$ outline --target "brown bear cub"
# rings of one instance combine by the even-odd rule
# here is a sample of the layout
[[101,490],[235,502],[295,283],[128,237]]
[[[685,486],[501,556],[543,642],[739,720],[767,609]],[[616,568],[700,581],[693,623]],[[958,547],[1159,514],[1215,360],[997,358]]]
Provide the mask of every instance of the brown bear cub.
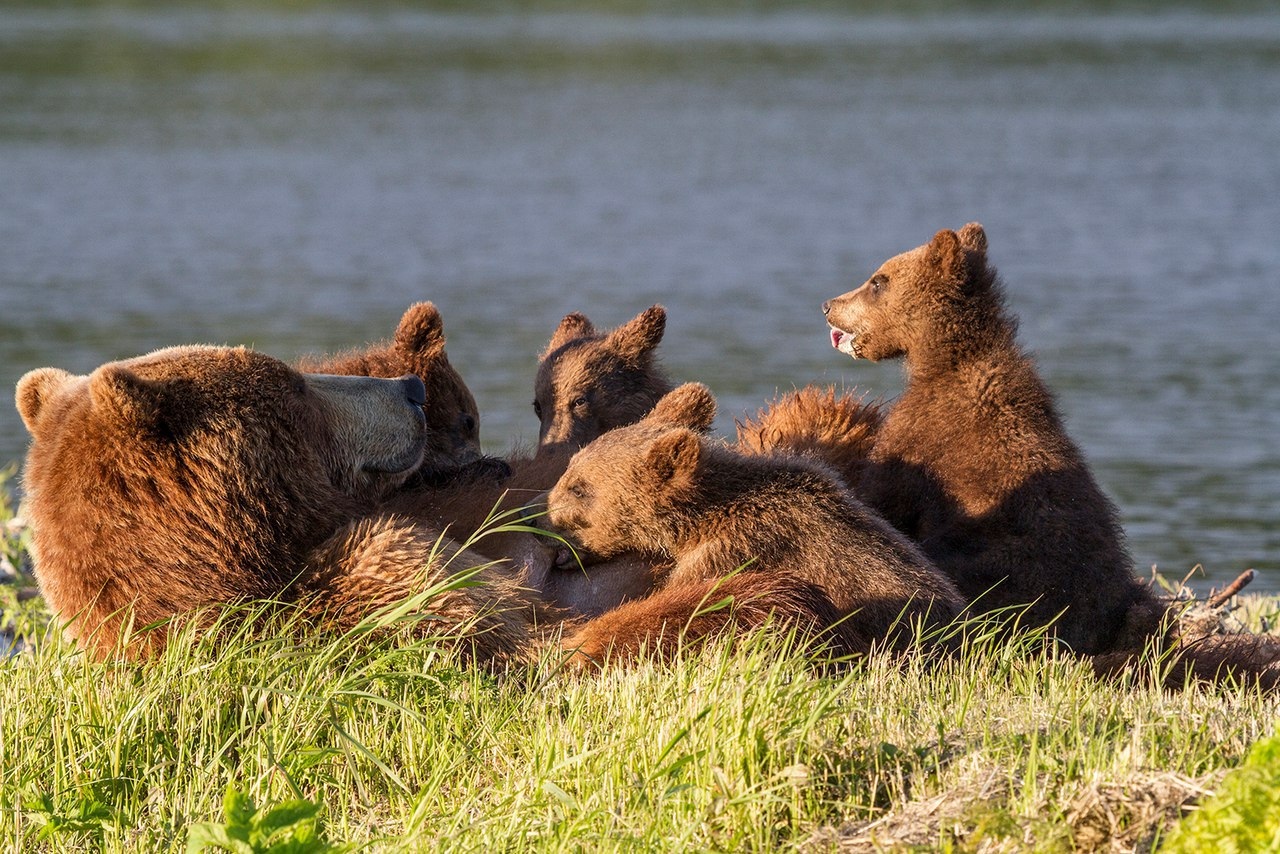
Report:
[[[428,417],[434,430],[456,439],[439,446],[424,469],[435,471],[435,476],[415,475],[390,499],[387,507],[447,529],[452,537],[465,540],[488,526],[492,516],[538,504],[563,471],[573,450],[605,429],[640,418],[670,386],[657,363],[655,351],[664,331],[665,311],[656,305],[613,330],[601,333],[579,312],[564,317],[542,354],[535,391],[535,412],[542,420],[542,445],[535,454],[515,448],[504,461],[483,458],[469,465],[460,465],[480,452],[477,442],[468,456],[455,426],[476,424],[475,402],[445,357],[439,313],[427,302],[407,310],[392,342],[304,364],[308,369],[344,374],[360,370],[384,377],[407,371],[421,373],[428,388]],[[622,602],[649,593],[663,568],[638,555],[597,566],[588,575],[579,568],[552,568],[554,552],[540,536],[510,531],[485,534],[471,546],[493,557],[507,559],[527,569],[530,581],[549,601],[582,616],[596,616]],[[508,523],[519,517],[502,515]],[[431,389],[444,388],[433,397]]]
[[915,540],[971,601],[974,612],[1012,608],[1025,626],[1050,626],[1056,639],[1077,653],[1092,655],[1098,671],[1113,672],[1127,667],[1131,656],[1152,643],[1172,650],[1165,682],[1176,687],[1189,675],[1211,680],[1232,673],[1272,689],[1280,683],[1280,645],[1272,638],[1241,634],[1213,634],[1177,617],[1180,606],[1162,598],[1134,576],[1115,507],[1096,483],[1078,447],[1071,441],[1032,360],[1016,343],[1016,321],[1006,308],[996,270],[987,261],[987,238],[981,225],[972,222],[958,231],[940,230],[928,244],[889,259],[861,287],[822,304],[834,348],[856,359],[905,359],[907,386],[878,430],[867,469],[858,485],[864,499]]
[[[951,621],[964,607],[959,593],[906,538],[855,499],[831,471],[815,461],[795,456],[747,456],[702,435],[715,417],[715,401],[704,386],[689,383],[670,393],[639,423],[607,432],[575,455],[548,498],[548,522],[588,563],[630,551],[663,554],[675,564],[663,590],[706,584],[741,572],[734,583],[748,593],[755,581],[767,587],[786,577],[817,588],[842,619],[837,630],[839,639],[852,650],[867,652],[878,645],[900,646],[911,637],[914,620],[933,628]],[[631,620],[656,636],[670,619],[669,594],[654,600],[653,620]],[[597,637],[590,628],[570,640],[592,650],[604,648],[610,638]],[[647,599],[626,607],[643,613]],[[676,608],[675,617],[687,620],[691,613]],[[665,626],[673,635],[679,624]],[[609,624],[607,615],[596,626]]]
[[1126,624],[1152,593],[1134,577],[1115,508],[1095,481],[1082,454],[1066,434],[1051,395],[1039,377],[1032,360],[1016,343],[1016,321],[1006,308],[996,271],[987,261],[987,238],[981,226],[972,222],[958,231],[941,230],[929,243],[886,261],[861,287],[823,304],[833,346],[850,357],[877,360],[904,357],[908,383],[878,432],[867,473],[860,482],[860,495],[912,538],[981,610],[1029,606],[1024,619],[1036,627],[1051,624],[1058,640],[1080,653],[1100,653],[1136,641]]
[[634,423],[644,416],[672,386],[657,361],[656,350],[665,330],[666,314],[661,306],[655,305],[610,332],[599,332],[587,317],[575,312],[564,317],[542,354],[535,382],[534,412],[540,420],[539,455],[560,454],[566,457],[609,429]]
[[[585,315],[577,312],[564,316],[541,354],[534,390],[534,411],[540,421],[539,446],[534,454],[516,451],[507,456],[512,475],[484,493],[464,484],[453,490],[456,498],[443,499],[451,507],[453,531],[474,532],[497,505],[507,510],[540,502],[563,472],[572,453],[603,432],[639,420],[672,386],[659,365],[656,351],[665,331],[666,311],[656,304],[613,330],[599,331]],[[585,574],[580,567],[553,567],[543,538],[508,534],[488,537],[476,544],[480,550],[490,549],[522,561],[534,571],[533,581],[550,601],[584,616],[598,615],[622,602],[647,594],[665,568],[652,560],[636,555],[622,556]]]
[[320,621],[344,627],[464,570],[475,570],[484,585],[446,591],[430,605],[440,619],[424,628],[473,626],[471,652],[485,660],[527,655],[537,646],[532,623],[542,610],[517,576],[440,538],[437,530],[379,505],[420,467],[431,440],[422,409],[428,393],[416,375],[395,379],[304,374],[268,356],[241,348],[174,347],[101,367],[86,377],[48,367],[27,373],[17,385],[17,407],[33,439],[24,469],[25,504],[32,524],[35,570],[43,595],[82,646],[100,656],[154,652],[167,641],[164,630],[138,632],[124,649],[119,644],[130,623],[138,628],[210,606],[264,598],[304,602]]
[[[495,507],[514,508],[539,500],[562,474],[572,453],[605,430],[639,420],[671,386],[658,365],[655,351],[665,328],[665,310],[655,305],[610,332],[599,332],[585,316],[577,312],[564,316],[541,356],[535,387],[534,413],[540,418],[540,444],[535,454],[515,449],[508,456],[509,476],[498,480],[485,490],[464,482],[431,498],[459,512],[452,520],[467,534],[479,528]],[[396,337],[400,341],[410,316],[407,312]],[[450,412],[459,412],[453,396],[445,402]],[[364,366],[365,353],[358,353],[352,364]],[[408,361],[400,360],[392,364],[412,369]],[[334,372],[345,373],[345,361]],[[409,347],[399,346],[400,353],[413,350]],[[320,363],[323,368],[332,369],[330,363]]]
[[475,399],[460,375],[447,358],[442,316],[431,302],[420,302],[410,306],[403,314],[392,339],[347,352],[323,357],[308,357],[299,361],[298,368],[306,373],[393,378],[414,373],[426,385],[426,403],[423,408],[427,421],[429,439],[425,460],[412,479],[414,483],[438,484],[453,480],[480,477],[500,478],[510,473],[504,462],[482,455],[479,434],[479,414]]

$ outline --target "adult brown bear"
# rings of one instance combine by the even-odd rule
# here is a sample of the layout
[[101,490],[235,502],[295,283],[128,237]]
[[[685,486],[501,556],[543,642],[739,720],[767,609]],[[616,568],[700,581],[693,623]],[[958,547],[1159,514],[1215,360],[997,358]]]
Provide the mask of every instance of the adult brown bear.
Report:
[[475,625],[468,642],[477,659],[523,657],[537,647],[534,625],[545,610],[518,573],[440,539],[438,529],[380,505],[421,465],[431,438],[423,412],[426,390],[417,376],[389,379],[304,374],[264,354],[241,348],[185,346],[102,366],[86,377],[51,368],[29,372],[17,384],[17,407],[33,438],[23,473],[27,512],[32,524],[35,571],[44,596],[82,646],[100,655],[145,653],[165,644],[165,630],[138,632],[122,647],[127,626],[144,627],[212,605],[264,598],[300,601],[325,621],[343,627],[441,581],[458,570],[476,570],[482,585],[449,590],[430,602],[439,626]]

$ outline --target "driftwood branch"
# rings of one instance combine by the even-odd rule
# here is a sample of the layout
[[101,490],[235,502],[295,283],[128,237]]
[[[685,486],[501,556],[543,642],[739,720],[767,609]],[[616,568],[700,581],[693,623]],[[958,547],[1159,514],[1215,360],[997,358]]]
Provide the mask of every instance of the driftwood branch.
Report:
[[1254,569],[1248,569],[1242,573],[1230,584],[1218,593],[1211,593],[1207,601],[1209,608],[1217,608],[1222,606],[1252,581],[1256,573]]

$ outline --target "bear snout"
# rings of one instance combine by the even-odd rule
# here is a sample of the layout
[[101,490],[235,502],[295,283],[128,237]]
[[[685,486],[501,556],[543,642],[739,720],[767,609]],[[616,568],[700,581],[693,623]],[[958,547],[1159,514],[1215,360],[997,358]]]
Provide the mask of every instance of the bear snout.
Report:
[[426,402],[426,392],[425,385],[421,379],[415,374],[406,374],[398,379],[403,387],[406,398],[410,403],[420,407],[425,406]]
[[822,311],[824,316],[829,315],[831,308],[832,300],[827,300],[822,303]]

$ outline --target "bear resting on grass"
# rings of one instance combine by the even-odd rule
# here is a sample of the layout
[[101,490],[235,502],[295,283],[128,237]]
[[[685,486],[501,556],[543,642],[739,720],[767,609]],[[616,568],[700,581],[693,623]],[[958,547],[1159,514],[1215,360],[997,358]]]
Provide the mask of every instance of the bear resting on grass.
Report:
[[517,574],[444,540],[435,528],[383,508],[381,502],[417,471],[433,439],[422,411],[427,392],[419,378],[382,379],[304,374],[271,357],[241,348],[186,346],[104,365],[85,377],[48,367],[27,373],[17,386],[17,407],[33,438],[24,470],[25,505],[32,524],[35,570],[43,595],[82,646],[99,656],[147,654],[165,644],[165,630],[140,632],[123,641],[128,626],[140,628],[213,605],[263,598],[299,601],[322,623],[342,628],[445,579],[450,573],[477,568],[483,585],[449,590],[431,601],[430,610],[443,620],[423,625],[425,630],[475,623],[469,650],[480,661],[526,656],[535,648],[534,625],[543,608]]
[[832,613],[839,622],[833,636],[844,650],[866,653],[879,646],[901,646],[912,637],[912,621],[935,629],[951,621],[965,607],[961,595],[912,543],[856,499],[833,473],[819,463],[796,456],[746,455],[702,435],[715,417],[715,401],[704,386],[689,383],[671,392],[640,422],[605,433],[576,454],[548,498],[548,523],[588,563],[631,551],[664,555],[675,564],[659,597],[631,603],[598,620],[565,642],[590,656],[629,655],[645,641],[671,643],[695,611],[670,607],[674,600],[696,610],[707,597],[724,597],[714,584],[730,578],[733,596],[752,609],[750,623],[774,610],[776,619],[830,626]]

